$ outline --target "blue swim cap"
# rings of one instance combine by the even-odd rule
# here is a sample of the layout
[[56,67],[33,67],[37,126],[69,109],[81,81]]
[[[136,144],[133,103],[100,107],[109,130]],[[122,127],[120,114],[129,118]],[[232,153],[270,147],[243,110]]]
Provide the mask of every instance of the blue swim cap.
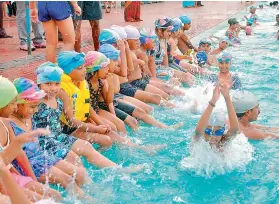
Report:
[[254,5],[252,5],[248,8],[251,9],[256,9],[256,6]]
[[58,57],[58,66],[63,70],[65,74],[68,74],[72,72],[73,70],[82,65],[85,63],[84,56],[85,58],[85,54],[84,53],[80,53],[73,51],[64,51],[60,53]]
[[179,18],[183,24],[186,24],[191,23],[191,19],[186,15],[181,15]]
[[206,63],[208,58],[208,57],[205,51],[199,51],[198,53],[197,51],[196,58],[197,60],[199,65],[202,65]]
[[50,62],[46,62],[42,64],[41,64],[37,70],[36,69],[37,80],[37,84],[47,83],[51,82],[55,82],[60,83],[61,79],[61,75],[63,74],[63,70],[56,65],[56,64]]
[[232,58],[231,54],[229,52],[225,51],[224,51],[218,55],[217,58],[218,62],[221,63],[223,61],[230,62]]
[[118,60],[120,53],[120,51],[118,50],[113,46],[109,44],[104,44],[100,46],[99,51],[99,52],[104,54],[105,56],[111,60],[116,60],[114,61]]
[[174,18],[173,17],[172,22],[173,30],[172,28],[171,32],[175,32],[179,30],[179,29],[183,27],[182,21],[178,18]]
[[98,39],[100,43],[100,45],[105,44],[116,44],[117,41],[121,39],[120,38],[118,34],[114,31],[110,29],[103,29],[100,34]]

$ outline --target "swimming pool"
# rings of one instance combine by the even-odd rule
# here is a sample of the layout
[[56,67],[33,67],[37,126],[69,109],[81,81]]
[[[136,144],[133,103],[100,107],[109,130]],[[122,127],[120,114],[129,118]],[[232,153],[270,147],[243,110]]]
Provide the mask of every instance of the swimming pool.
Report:
[[[153,155],[149,155],[139,150],[117,147],[115,146],[104,152],[105,156],[124,166],[135,164],[145,164],[145,168],[140,172],[132,174],[122,174],[110,169],[98,170],[90,166],[87,167],[90,174],[95,184],[88,184],[84,188],[87,193],[93,196],[97,203],[202,203],[278,203],[279,199],[278,188],[279,156],[278,151],[279,147],[278,140],[248,141],[241,135],[233,142],[230,151],[226,152],[229,159],[225,160],[209,151],[205,154],[199,154],[195,157],[190,154],[189,143],[200,115],[199,113],[192,113],[189,108],[193,101],[194,96],[199,97],[202,104],[206,104],[208,95],[204,96],[200,94],[204,88],[195,87],[186,90],[187,95],[176,103],[180,106],[177,110],[172,110],[155,107],[154,116],[165,123],[172,124],[183,121],[185,126],[178,130],[163,130],[141,124],[140,131],[129,134],[134,141],[145,144],[167,144],[166,148]],[[260,100],[261,112],[258,123],[273,126],[278,126],[278,97],[278,74],[278,57],[279,49],[278,42],[273,36],[277,29],[272,26],[275,20],[276,10],[269,9],[257,13],[265,29],[255,27],[255,35],[251,36],[240,35],[242,42],[240,47],[227,49],[233,56],[231,71],[239,72],[243,87],[257,95]],[[193,149],[197,152],[207,147],[203,144]],[[217,31],[211,34],[217,34],[222,33]]]

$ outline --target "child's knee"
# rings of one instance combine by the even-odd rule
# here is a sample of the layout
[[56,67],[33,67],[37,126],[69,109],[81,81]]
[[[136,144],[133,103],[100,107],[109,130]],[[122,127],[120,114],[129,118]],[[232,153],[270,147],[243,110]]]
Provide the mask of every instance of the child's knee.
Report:
[[133,129],[138,127],[138,123],[136,119],[135,118],[131,116],[127,116],[127,119],[126,117],[125,122],[130,126],[132,127],[130,128],[134,128]]
[[113,143],[111,138],[109,136],[105,135],[104,135],[101,140],[100,143],[100,145],[103,147],[107,147],[105,148],[110,147],[111,147]]
[[142,109],[137,107],[137,109],[136,107],[133,113],[134,116],[135,114],[135,117],[139,117],[140,119],[144,117],[146,114],[146,112]]

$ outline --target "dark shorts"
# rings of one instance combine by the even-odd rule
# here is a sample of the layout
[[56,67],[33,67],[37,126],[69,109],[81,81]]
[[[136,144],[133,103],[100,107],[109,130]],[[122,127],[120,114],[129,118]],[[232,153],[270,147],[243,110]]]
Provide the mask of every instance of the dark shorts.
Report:
[[119,93],[115,94],[114,95],[114,99],[123,99],[124,97],[124,95]]
[[124,95],[134,97],[136,92],[138,92],[136,91],[141,89],[137,87],[136,87],[131,84],[127,82],[120,84],[120,93]]
[[[132,116],[133,111],[134,113],[135,107],[125,103],[119,101],[115,101],[114,105],[116,116],[123,121],[128,117],[128,115]],[[109,111],[109,109],[105,102],[99,102],[99,107],[104,110]]]
[[69,135],[70,135],[78,128],[67,126],[69,125],[63,125],[62,132],[63,133]]
[[149,83],[149,81],[148,81],[144,78],[140,78],[142,79],[138,79],[130,82],[131,85],[132,83],[132,85],[137,87],[144,91],[145,91],[146,88]]
[[50,20],[52,19],[56,21],[61,21],[66,19],[70,17],[71,15],[71,10],[70,6],[67,1],[38,1],[38,15],[39,19],[41,22],[45,22]]
[[72,5],[71,7],[73,15],[73,20],[101,20],[102,18],[102,11],[101,6],[99,1],[78,1],[78,5],[79,5],[82,11],[82,14],[83,15],[79,16],[75,14]]

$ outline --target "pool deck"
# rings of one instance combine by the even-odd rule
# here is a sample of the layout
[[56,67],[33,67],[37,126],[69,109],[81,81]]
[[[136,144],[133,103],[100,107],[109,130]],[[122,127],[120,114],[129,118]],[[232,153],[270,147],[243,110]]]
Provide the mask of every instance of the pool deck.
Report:
[[[103,12],[103,18],[100,23],[101,29],[109,27],[111,25],[115,24],[123,26],[131,24],[137,27],[148,27],[153,28],[153,24],[155,19],[163,16],[176,17],[182,14],[186,14],[190,16],[192,20],[192,26],[189,32],[189,36],[193,38],[219,24],[222,23],[231,16],[236,14],[251,4],[238,1],[212,2],[202,2],[203,7],[191,8],[183,8],[181,0],[175,2],[164,2],[141,5],[141,17],[144,21],[137,23],[125,23],[123,16],[123,9],[116,10],[113,8],[110,14]],[[20,76],[32,79],[34,80],[35,76],[34,71],[45,59],[45,54],[44,49],[38,49],[33,52],[31,56],[27,56],[27,52],[19,50],[19,41],[17,31],[16,23],[15,19],[4,19],[4,26],[8,34],[14,37],[11,39],[0,39],[0,74],[12,80]],[[82,25],[82,51],[86,52],[93,49],[90,26],[88,22],[84,21]],[[59,51],[63,45],[60,41],[58,48]]]

